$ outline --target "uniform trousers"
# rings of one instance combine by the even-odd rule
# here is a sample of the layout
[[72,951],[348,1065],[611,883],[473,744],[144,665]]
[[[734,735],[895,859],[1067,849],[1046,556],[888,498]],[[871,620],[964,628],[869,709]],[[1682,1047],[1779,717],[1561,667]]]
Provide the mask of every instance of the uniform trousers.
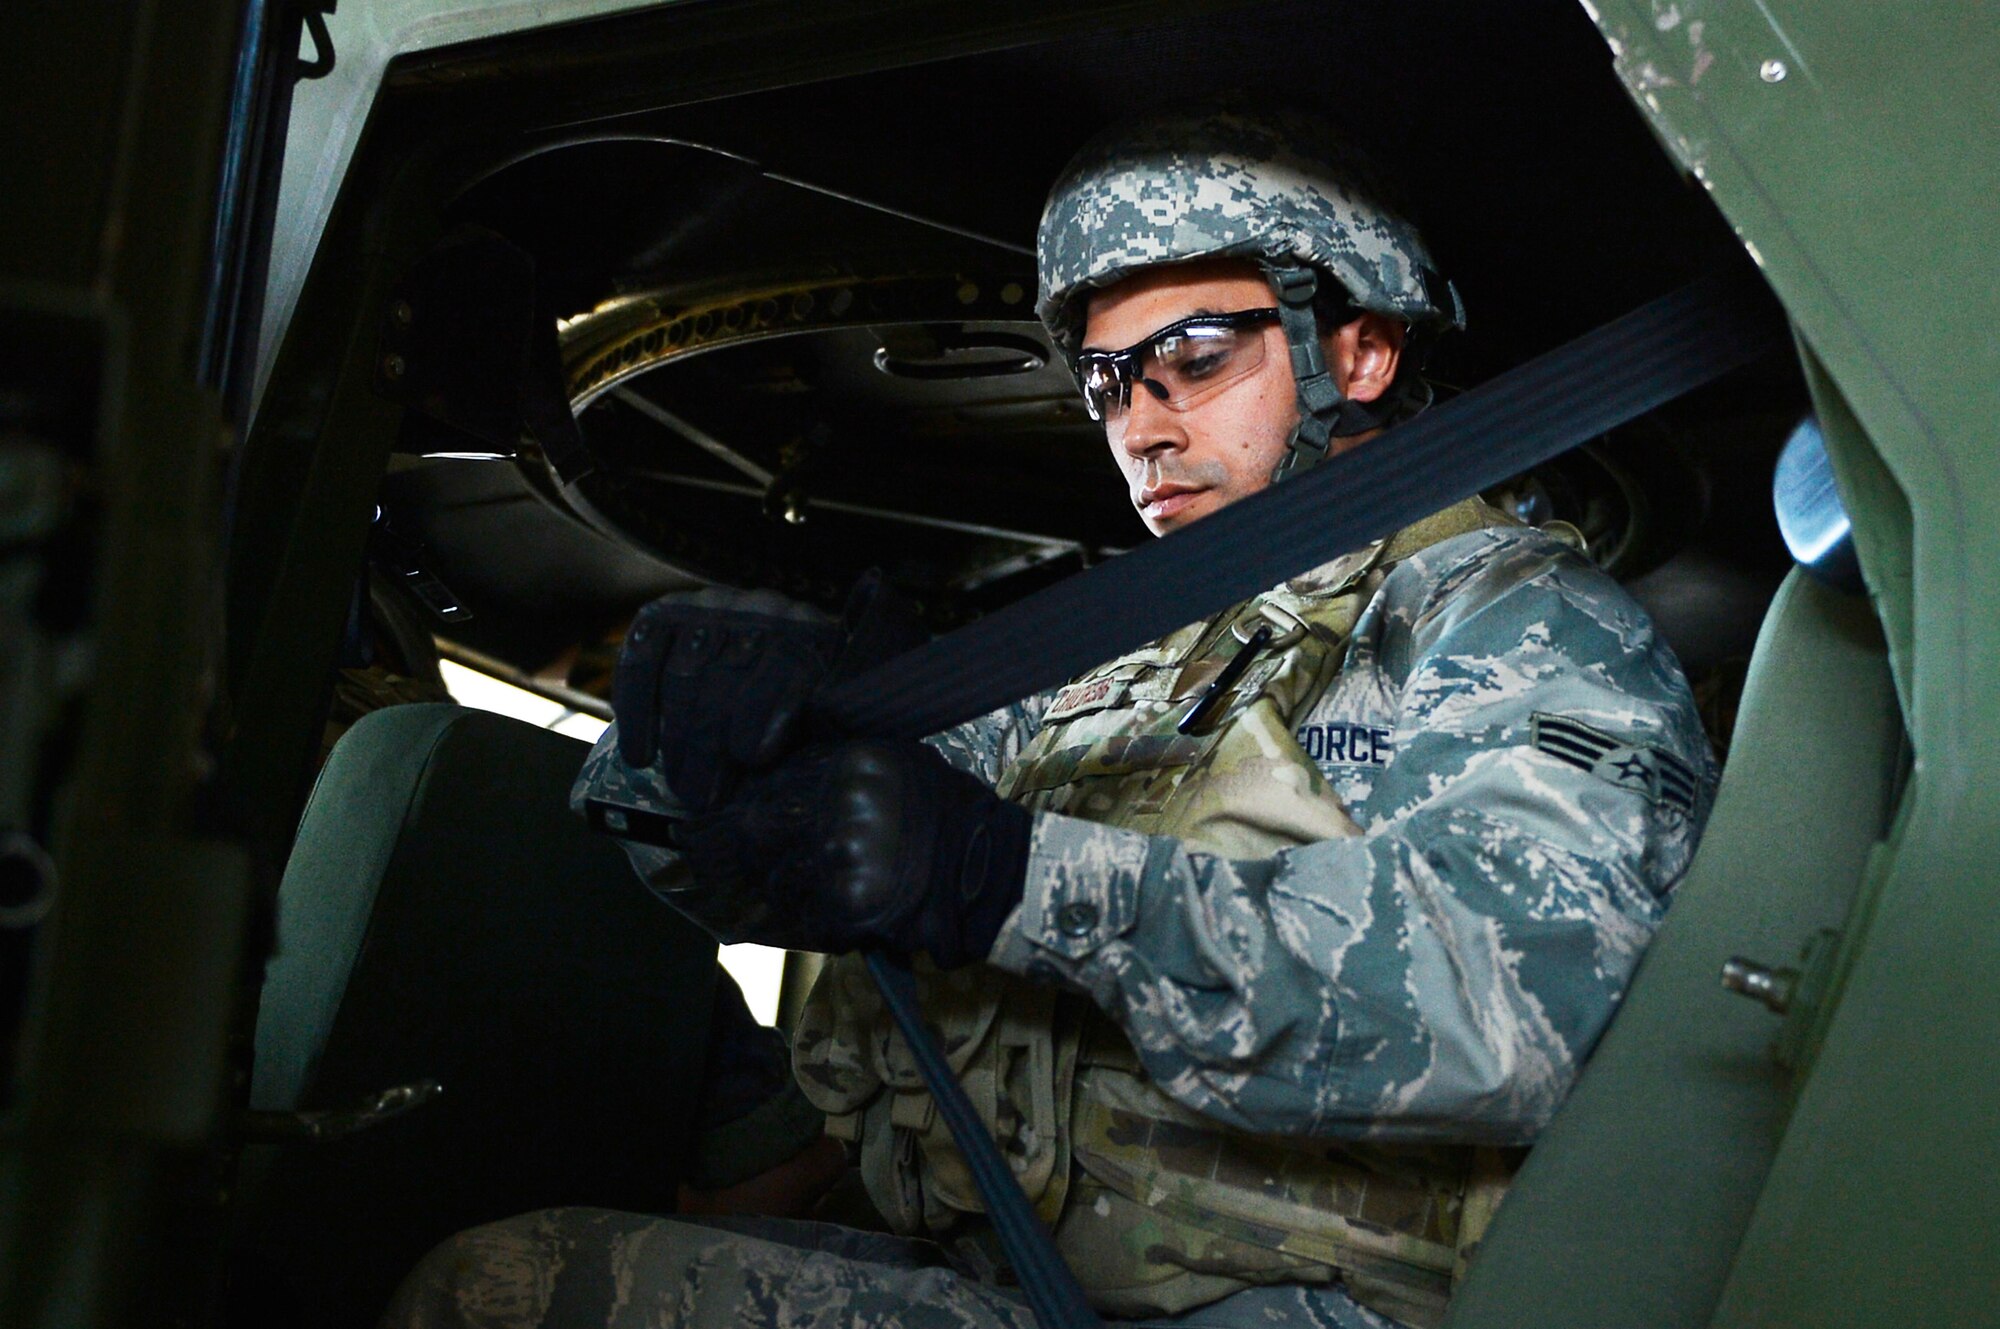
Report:
[[[381,1323],[382,1329],[806,1329],[1037,1329],[1035,1317],[1018,1289],[993,1287],[952,1269],[933,1243],[812,1222],[758,1217],[667,1219],[601,1209],[566,1208],[535,1212],[460,1233],[433,1250],[401,1285]],[[1336,1285],[1250,1288],[1174,1317],[1116,1323],[1136,1329],[1255,1329],[1397,1329],[1396,1324],[1357,1305]]]

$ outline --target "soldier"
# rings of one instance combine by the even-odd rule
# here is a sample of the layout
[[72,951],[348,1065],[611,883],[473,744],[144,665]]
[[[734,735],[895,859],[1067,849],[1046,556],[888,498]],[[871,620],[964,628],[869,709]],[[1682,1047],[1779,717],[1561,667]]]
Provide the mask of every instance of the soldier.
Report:
[[[577,794],[684,817],[683,852],[628,846],[648,884],[722,937],[840,953],[871,946],[919,956],[925,1008],[963,1082],[1096,1307],[1111,1318],[1191,1324],[1434,1324],[1515,1157],[1547,1122],[1608,1019],[1687,864],[1710,801],[1715,770],[1681,671],[1637,605],[1566,541],[1469,500],[1002,712],[924,743],[796,742],[800,704],[823,678],[879,656],[879,615],[852,613],[844,633],[765,600],[723,597],[649,609],[621,668],[619,725],[587,762]],[[1040,315],[1077,374],[1143,519],[1165,534],[1423,409],[1422,351],[1463,314],[1413,228],[1380,205],[1323,125],[1220,111],[1159,119],[1086,147],[1054,188],[1039,230]],[[695,1224],[601,1211],[550,1211],[479,1229],[439,1248],[403,1287],[388,1324],[1028,1324],[1029,1311],[1002,1279],[976,1188],[853,956],[833,961],[807,1004],[793,1050],[798,1084],[849,1147],[892,1236],[770,1219]]]

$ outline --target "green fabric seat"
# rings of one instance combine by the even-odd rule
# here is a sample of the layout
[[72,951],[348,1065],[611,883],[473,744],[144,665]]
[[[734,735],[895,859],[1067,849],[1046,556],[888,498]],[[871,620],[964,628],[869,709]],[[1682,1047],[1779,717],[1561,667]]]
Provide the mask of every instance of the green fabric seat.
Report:
[[1585,1325],[1595,1329],[1680,1329],[1708,1324],[1781,1136],[1790,1090],[1770,1052],[1780,1017],[1719,986],[1720,970],[1732,955],[1792,966],[1816,930],[1840,926],[1861,879],[1869,849],[1884,833],[1898,786],[1903,730],[1880,630],[1866,603],[1837,594],[1794,571],[1771,603],[1753,655],[1724,779],[1698,855],[1623,1005],[1572,1095],[1526,1162],[1445,1321],[1455,1329]]
[[279,893],[276,949],[267,971],[257,1026],[252,1108],[275,1112],[349,1107],[390,1086],[433,1077],[446,1089],[440,1101],[341,1140],[256,1149],[245,1167],[255,1197],[244,1234],[247,1319],[279,1314],[285,1324],[370,1324],[400,1276],[435,1242],[467,1226],[541,1206],[583,1203],[667,1213],[687,1161],[716,975],[714,942],[645,890],[617,847],[568,811],[566,793],[587,749],[582,743],[507,718],[448,705],[406,705],[368,714],[337,744],[310,798]]

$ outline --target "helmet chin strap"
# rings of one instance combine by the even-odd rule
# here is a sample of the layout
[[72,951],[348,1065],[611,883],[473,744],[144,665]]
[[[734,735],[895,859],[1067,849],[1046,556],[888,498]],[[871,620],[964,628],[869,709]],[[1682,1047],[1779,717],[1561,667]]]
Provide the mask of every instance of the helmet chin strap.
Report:
[[1311,468],[1328,455],[1332,439],[1362,433],[1388,424],[1396,409],[1392,393],[1383,394],[1384,400],[1367,403],[1353,401],[1341,395],[1326,364],[1313,304],[1318,288],[1318,275],[1309,265],[1267,265],[1265,270],[1277,296],[1279,321],[1287,341],[1301,418],[1288,439],[1287,451],[1271,474],[1274,484]]

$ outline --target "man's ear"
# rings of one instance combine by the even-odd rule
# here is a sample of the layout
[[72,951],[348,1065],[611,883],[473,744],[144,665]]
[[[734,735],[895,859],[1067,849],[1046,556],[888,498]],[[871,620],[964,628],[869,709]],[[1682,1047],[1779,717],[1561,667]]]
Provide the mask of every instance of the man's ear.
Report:
[[1365,402],[1378,399],[1394,383],[1405,341],[1406,330],[1400,321],[1375,312],[1365,312],[1332,332],[1327,339],[1327,360],[1341,395],[1353,400]]

